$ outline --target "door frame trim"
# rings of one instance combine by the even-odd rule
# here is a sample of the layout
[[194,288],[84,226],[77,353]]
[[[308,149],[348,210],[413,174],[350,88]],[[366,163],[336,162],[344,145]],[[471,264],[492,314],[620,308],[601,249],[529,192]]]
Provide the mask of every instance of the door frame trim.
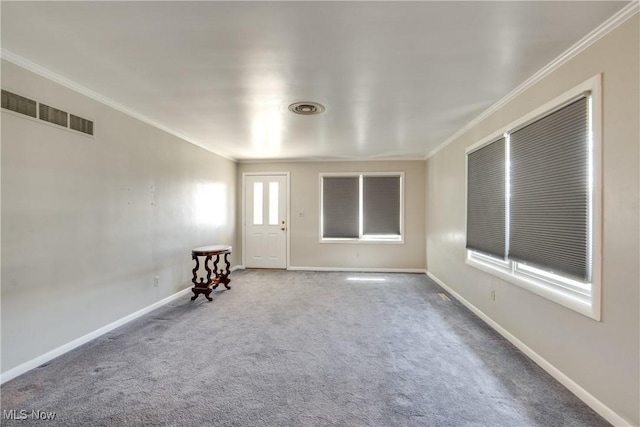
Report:
[[246,196],[246,177],[251,176],[285,176],[285,192],[287,199],[285,204],[286,206],[286,262],[285,270],[288,270],[290,265],[290,234],[291,227],[290,206],[291,202],[290,179],[290,172],[242,172],[241,201],[242,206],[241,209],[242,236],[242,264],[243,268],[246,268]]

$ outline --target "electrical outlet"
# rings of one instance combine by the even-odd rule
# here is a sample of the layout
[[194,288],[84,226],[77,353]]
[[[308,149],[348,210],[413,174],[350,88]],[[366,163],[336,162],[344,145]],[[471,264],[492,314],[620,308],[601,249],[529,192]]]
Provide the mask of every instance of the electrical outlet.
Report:
[[491,290],[490,296],[492,301],[495,301],[496,297],[495,290]]
[[154,279],[154,287],[158,287],[159,285],[159,276],[155,276]]

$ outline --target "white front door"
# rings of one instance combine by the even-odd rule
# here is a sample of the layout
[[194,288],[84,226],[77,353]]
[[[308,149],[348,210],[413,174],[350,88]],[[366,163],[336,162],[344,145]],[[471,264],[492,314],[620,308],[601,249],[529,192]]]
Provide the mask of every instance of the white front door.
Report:
[[246,175],[245,188],[245,268],[267,268],[282,269],[286,268],[287,237],[287,175]]

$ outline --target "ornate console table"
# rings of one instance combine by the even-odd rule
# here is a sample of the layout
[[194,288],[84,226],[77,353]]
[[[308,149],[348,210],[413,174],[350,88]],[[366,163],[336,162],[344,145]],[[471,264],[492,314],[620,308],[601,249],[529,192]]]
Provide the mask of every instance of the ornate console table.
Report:
[[[192,250],[192,258],[195,262],[195,266],[193,270],[193,277],[192,281],[193,285],[192,291],[194,295],[190,300],[195,300],[199,294],[204,294],[208,301],[212,301],[210,294],[221,282],[227,289],[231,289],[229,285],[230,263],[227,256],[232,252],[232,247],[224,245],[213,245],[196,248]],[[198,279],[198,271],[200,266],[199,257],[205,257],[204,263],[204,267],[207,273],[206,280],[202,277]],[[224,255],[224,262],[227,266],[218,270],[218,264],[220,260],[220,255]],[[213,270],[208,266],[213,258]]]

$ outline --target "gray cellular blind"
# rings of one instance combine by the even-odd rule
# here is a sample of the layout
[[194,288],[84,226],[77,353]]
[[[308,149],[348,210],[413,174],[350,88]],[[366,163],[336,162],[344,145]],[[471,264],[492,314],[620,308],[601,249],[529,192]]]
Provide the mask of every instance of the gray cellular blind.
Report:
[[400,176],[365,176],[363,179],[363,235],[400,235]]
[[501,138],[469,154],[467,168],[467,248],[473,250],[505,259],[505,186],[505,163],[505,139]]
[[554,272],[585,280],[590,279],[590,261],[588,252],[589,232],[589,180],[588,111],[586,98],[582,98],[510,135],[511,182],[509,258]]
[[323,201],[322,207],[323,223],[323,227],[322,234],[323,238],[359,238],[359,177],[355,176],[353,177],[323,177],[322,195]]

